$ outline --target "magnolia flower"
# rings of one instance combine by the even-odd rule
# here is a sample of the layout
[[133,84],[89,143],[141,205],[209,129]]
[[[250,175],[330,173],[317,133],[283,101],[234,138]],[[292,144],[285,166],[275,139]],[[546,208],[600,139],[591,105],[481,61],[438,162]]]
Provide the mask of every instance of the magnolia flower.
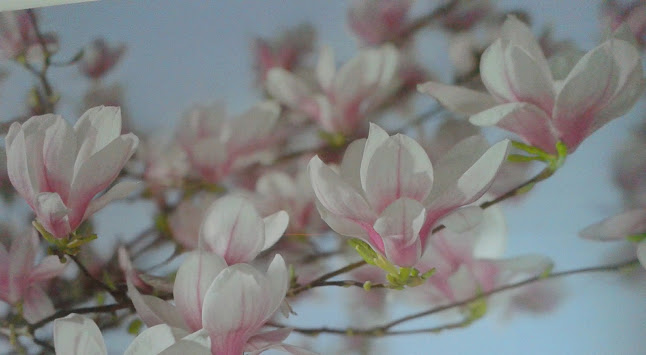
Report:
[[618,240],[626,238],[634,239],[638,243],[637,248],[637,256],[641,264],[646,268],[646,209],[640,208],[626,211],[617,215],[608,218],[602,221],[587,227],[579,233],[582,238],[601,241],[605,241]]
[[127,196],[136,187],[134,182],[123,182],[116,185],[97,199],[92,200],[95,195],[109,186],[116,178],[124,165],[134,152],[138,144],[138,138],[132,133],[121,135],[121,118],[119,108],[100,106],[87,111],[72,128],[61,116],[50,114],[32,117],[23,124],[17,123],[12,124],[6,137],[7,162],[10,181],[19,194],[24,198],[35,213],[37,221],[56,238],[65,238],[85,220],[113,200]]
[[126,45],[122,44],[113,47],[109,46],[103,39],[96,39],[84,48],[83,55],[79,63],[79,69],[83,74],[92,79],[98,79],[102,77],[114,67],[122,56],[126,49]]
[[149,187],[154,192],[160,192],[169,187],[181,186],[181,185],[189,170],[189,165],[186,154],[182,148],[175,142],[160,136],[152,136],[144,141],[139,147],[136,155],[139,160],[143,161],[144,165],[143,170],[143,178]]
[[255,259],[258,254],[274,245],[282,236],[289,222],[289,215],[284,211],[279,211],[267,217],[262,218],[250,200],[240,196],[228,195],[216,200],[207,211],[200,229],[200,236],[201,248],[214,252],[224,258],[228,265],[239,263],[246,263]]
[[54,320],[53,336],[55,349],[56,354],[63,355],[108,355],[106,346],[100,330],[94,321],[84,316],[73,313],[65,317]]
[[304,81],[293,74],[278,68],[273,69],[269,72],[267,80],[267,91],[275,98],[292,109],[301,112],[317,122],[324,131],[349,135],[356,131],[363,120],[382,100],[385,94],[391,92],[396,83],[396,78],[398,71],[398,52],[393,46],[385,46],[380,48],[363,50],[359,55],[345,64],[337,71],[335,67],[335,61],[334,54],[330,48],[323,46],[316,69],[316,75],[319,85],[319,89],[313,89]]
[[615,0],[608,1],[604,1],[604,4],[602,14],[605,24],[615,31],[621,24],[626,24],[628,28],[638,42],[642,45],[646,44],[646,3],[642,0],[636,0],[623,5]]
[[[159,332],[168,336],[169,326],[177,335],[169,339],[179,339],[193,332],[193,341],[204,345],[210,343],[211,353],[236,355],[248,351],[263,351],[270,348],[289,349],[298,349],[285,344],[279,344],[290,334],[290,329],[283,329],[261,332],[263,326],[279,308],[287,292],[289,276],[286,266],[281,256],[277,255],[270,264],[265,274],[246,264],[238,264],[228,267],[224,259],[216,254],[200,251],[190,253],[178,270],[173,292],[175,300],[175,306],[153,296],[141,295],[129,281],[128,293],[139,315],[152,333],[151,338],[158,339],[150,343],[162,342],[172,346],[164,336],[155,336]],[[140,348],[136,341],[130,347]],[[168,327],[154,328],[162,323]],[[189,346],[179,342],[175,346]]]
[[301,63],[305,56],[311,52],[316,39],[316,34],[314,28],[308,24],[302,24],[285,31],[276,39],[270,41],[258,37],[253,43],[253,51],[255,56],[256,68],[261,81],[264,81],[270,69],[275,68],[282,68],[290,72],[296,69]]
[[363,239],[394,264],[406,267],[413,266],[419,259],[432,229],[439,223],[455,229],[467,228],[477,221],[477,207],[459,208],[472,203],[482,196],[491,184],[506,156],[509,141],[502,141],[490,148],[482,137],[474,137],[464,140],[456,146],[433,168],[427,154],[419,144],[409,137],[399,134],[389,137],[385,131],[376,125],[371,124],[368,138],[355,141],[347,149],[338,173],[323,163],[317,155],[309,162],[309,170],[313,188],[318,199],[320,216],[333,230],[342,235]]
[[289,216],[289,225],[287,229],[289,233],[306,233],[320,230],[322,226],[320,216],[316,213],[315,202],[315,198],[307,171],[301,164],[298,171],[294,177],[284,172],[278,171],[271,171],[262,175],[258,180],[256,184],[256,194],[253,196],[257,206],[262,215],[269,215],[281,211],[286,211]]
[[[41,44],[36,32],[32,18],[27,11],[6,11],[0,13],[0,56],[5,59],[16,59],[23,56],[28,60],[36,60],[42,57],[42,49]],[[58,41],[54,34],[47,33],[42,35],[42,39],[50,52],[55,52],[58,47]]]
[[573,152],[585,138],[611,120],[624,114],[633,106],[643,89],[644,81],[638,50],[627,42],[617,39],[610,39],[586,54],[567,72],[552,73],[545,57],[529,28],[511,15],[502,27],[501,37],[484,52],[480,64],[480,69],[482,80],[489,94],[468,89],[431,82],[421,85],[419,90],[434,97],[451,111],[472,116],[469,121],[480,126],[495,125],[517,134],[531,144],[549,153],[556,154],[556,143],[560,141],[566,145],[569,152]]
[[553,263],[547,258],[534,255],[530,255],[507,259],[499,259],[503,254],[506,247],[507,232],[504,216],[500,208],[493,206],[483,212],[482,221],[479,225],[466,232],[458,233],[446,229],[439,232],[431,238],[426,250],[416,267],[422,270],[435,268],[435,272],[424,285],[411,290],[419,296],[435,305],[446,304],[461,301],[492,290],[500,286],[523,279],[537,276],[549,269]]
[[388,41],[396,38],[398,34],[404,30],[407,23],[407,16],[413,1],[411,0],[354,0],[348,12],[347,21],[350,28],[364,43],[371,45],[379,45]]
[[10,305],[22,307],[22,315],[27,321],[32,323],[40,320],[54,313],[54,307],[49,297],[38,284],[54,278],[62,273],[66,265],[60,262],[57,256],[48,256],[42,259],[38,265],[34,265],[34,260],[39,243],[37,234],[33,229],[29,236],[14,237],[8,252],[0,242],[0,299]]
[[177,138],[179,143],[186,152],[192,165],[205,180],[214,183],[219,182],[230,173],[259,162],[266,163],[271,161],[274,157],[272,146],[276,139],[272,134],[273,129],[279,117],[280,109],[276,102],[266,101],[257,104],[246,112],[231,119],[227,119],[224,107],[218,104],[208,107],[195,107],[186,114],[178,131]]

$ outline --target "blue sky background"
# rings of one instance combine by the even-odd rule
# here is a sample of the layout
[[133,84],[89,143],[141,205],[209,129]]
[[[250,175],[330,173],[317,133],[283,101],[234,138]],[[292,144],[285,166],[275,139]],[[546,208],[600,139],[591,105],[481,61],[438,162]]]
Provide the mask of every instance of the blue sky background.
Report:
[[[122,62],[106,79],[106,83],[121,82],[126,89],[126,104],[136,126],[142,129],[172,128],[183,110],[194,103],[223,99],[233,112],[243,111],[261,96],[253,86],[251,40],[257,35],[271,37],[284,28],[306,21],[311,22],[318,31],[319,44],[330,44],[337,52],[338,60],[349,59],[356,51],[356,43],[345,26],[346,0],[314,1],[291,0],[189,1],[164,0],[146,1],[104,0],[97,2],[52,7],[41,10],[43,29],[59,32],[61,39],[61,58],[71,57],[81,46],[100,35],[114,42],[126,42],[129,48]],[[507,321],[493,314],[468,328],[441,333],[382,339],[377,341],[376,354],[644,354],[646,348],[646,279],[642,273],[632,278],[611,273],[570,277],[563,283],[567,296],[555,312],[539,316],[517,315]],[[576,234],[583,227],[621,210],[620,194],[612,184],[608,162],[645,112],[643,102],[626,117],[615,121],[586,141],[554,177],[536,187],[534,193],[523,201],[505,206],[509,227],[509,256],[527,253],[539,253],[553,257],[559,270],[603,264],[622,245],[581,241]],[[556,39],[573,39],[583,49],[591,49],[599,40],[598,1],[541,0],[537,1],[499,1],[503,9],[526,9],[534,18],[533,28],[537,33],[545,24],[553,24]],[[344,288],[324,292],[327,298],[314,306],[295,305],[299,316],[291,319],[292,323],[316,326],[345,324],[344,309],[335,304],[335,300],[344,296]],[[75,68],[57,70],[53,76],[54,85],[64,91],[60,109],[66,117],[77,117],[78,100],[88,85]],[[448,64],[445,40],[437,34],[427,33],[417,41],[422,63],[446,81]],[[146,211],[134,208],[110,208],[103,213],[105,233],[127,234],[140,228],[146,223]],[[4,118],[19,113],[29,76],[8,65],[11,75],[0,89],[0,108]],[[340,338],[321,336],[315,340],[315,349],[328,354]],[[393,309],[391,316],[402,315],[429,307],[416,305],[401,305]],[[417,10],[422,11],[434,4],[431,0],[418,0]],[[425,319],[409,326],[429,327],[434,320]],[[419,96],[420,108],[430,105],[433,100]],[[143,217],[132,220],[133,210]],[[118,221],[120,228],[108,228]]]

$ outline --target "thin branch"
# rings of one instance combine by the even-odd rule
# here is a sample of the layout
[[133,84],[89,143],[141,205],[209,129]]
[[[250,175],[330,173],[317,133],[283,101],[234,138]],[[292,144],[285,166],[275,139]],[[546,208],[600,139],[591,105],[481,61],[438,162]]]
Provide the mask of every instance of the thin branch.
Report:
[[114,289],[105,283],[98,279],[94,277],[84,265],[80,261],[76,256],[70,255],[66,255],[73,260],[82,272],[85,275],[92,280],[92,282],[100,288],[106,291],[113,296],[116,300],[120,302],[127,298],[124,292],[119,290]]
[[340,335],[357,335],[374,336],[397,335],[436,332],[443,330],[466,326],[466,320],[461,322],[445,325],[439,327],[414,330],[392,331],[390,329],[398,325],[408,321],[432,315],[447,310],[459,307],[465,306],[471,303],[492,295],[520,287],[543,280],[552,279],[578,274],[621,271],[638,263],[638,259],[633,259],[625,262],[601,266],[589,267],[553,273],[546,276],[538,276],[522,281],[502,286],[485,293],[479,294],[465,300],[433,308],[396,319],[383,325],[364,329],[340,328],[331,328],[327,327],[315,328],[300,328],[272,323],[273,326],[286,327],[290,327],[296,332],[306,335],[317,335],[322,333]]
[[324,282],[331,278],[345,273],[360,267],[367,263],[363,260],[353,263],[334,271],[327,273],[316,279],[304,285],[301,285],[287,292],[287,296],[295,296],[299,294],[304,291],[308,290],[315,287],[319,287],[323,286]]
[[72,309],[68,309],[60,310],[56,312],[52,315],[37,322],[28,326],[30,332],[32,332],[59,318],[61,318],[73,313],[77,314],[100,313],[110,313],[119,310],[133,307],[132,303],[128,300],[127,302],[111,304],[111,305],[84,307]]

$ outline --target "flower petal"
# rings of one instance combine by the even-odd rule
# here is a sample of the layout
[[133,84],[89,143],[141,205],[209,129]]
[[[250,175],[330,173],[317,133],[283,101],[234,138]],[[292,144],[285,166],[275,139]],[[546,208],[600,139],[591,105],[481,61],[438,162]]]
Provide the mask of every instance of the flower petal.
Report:
[[483,126],[497,125],[499,127],[514,133],[526,140],[530,144],[540,148],[549,153],[556,153],[556,144],[559,139],[558,131],[553,127],[551,119],[545,112],[536,106],[531,104],[521,103],[509,103],[507,104],[499,105],[470,117],[469,121],[474,125]]
[[430,193],[433,182],[433,171],[430,160],[422,147],[411,138],[403,135],[397,134],[383,142],[375,151],[373,157],[368,163],[364,187],[367,200],[378,214],[391,203],[399,198],[406,197],[422,202]]
[[264,236],[264,243],[262,247],[263,251],[273,246],[283,235],[288,226],[289,222],[289,215],[284,211],[280,211],[278,212],[266,217],[263,219],[265,235]]
[[111,202],[117,200],[124,199],[134,191],[140,185],[140,181],[123,181],[116,184],[111,188],[99,197],[94,199],[90,202],[83,218],[84,220],[88,218],[106,206]]
[[251,202],[242,196],[223,196],[212,204],[207,211],[200,232],[201,242],[207,249],[223,257],[229,265],[252,261],[260,252],[265,242],[264,222]]
[[147,329],[137,336],[124,353],[124,355],[142,355],[159,354],[164,350],[170,347],[188,334],[184,329],[175,328],[164,324],[160,324]]
[[457,86],[448,85],[436,82],[428,82],[417,86],[418,91],[431,96],[450,111],[458,114],[467,115],[473,115],[490,108],[499,103],[489,94]]
[[388,206],[383,212],[374,225],[374,229],[380,236],[383,241],[385,256],[393,263],[399,266],[406,267],[412,267],[419,259],[422,252],[422,246],[419,233],[424,223],[426,214],[424,208],[418,201],[407,198],[401,198]]
[[94,321],[86,317],[76,314],[71,314],[65,317],[54,320],[53,336],[56,354],[83,355],[107,355],[107,349],[100,330]]
[[605,219],[582,230],[579,234],[581,238],[604,241],[624,238],[633,235],[646,233],[646,209],[633,209]]
[[178,270],[175,280],[173,291],[176,306],[188,326],[194,331],[202,328],[202,311],[205,294],[210,285],[219,273],[227,267],[227,265],[223,258],[216,254],[202,251],[197,251],[189,254]]
[[288,106],[293,109],[299,109],[301,104],[306,98],[311,96],[312,94],[311,90],[305,82],[293,74],[282,68],[272,68],[268,73],[266,83],[268,93],[275,99]]
[[133,304],[137,313],[144,323],[149,327],[151,327],[162,324],[166,324],[172,327],[184,329],[189,329],[182,316],[176,307],[163,300],[153,296],[141,295],[128,277],[127,281],[128,291],[127,293]]

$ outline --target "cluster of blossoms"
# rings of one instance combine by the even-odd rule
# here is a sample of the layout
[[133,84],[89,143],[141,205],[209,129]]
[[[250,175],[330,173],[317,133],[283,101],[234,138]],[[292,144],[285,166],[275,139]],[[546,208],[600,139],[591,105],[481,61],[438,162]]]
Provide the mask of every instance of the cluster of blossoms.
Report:
[[[229,116],[221,103],[194,106],[185,111],[174,134],[147,135],[134,131],[121,112],[123,92],[118,84],[102,84],[125,54],[126,46],[96,39],[65,65],[75,65],[91,83],[81,106],[87,109],[73,125],[56,113],[59,94],[47,77],[57,45],[56,35],[41,33],[33,10],[0,14],[0,57],[18,64],[42,80],[25,115],[3,125],[4,150],[0,156],[0,190],[22,198],[6,201],[10,208],[26,201],[33,228],[20,234],[0,228],[0,262],[0,300],[9,305],[0,329],[19,351],[34,344],[61,354],[108,354],[103,330],[125,328],[134,336],[124,354],[258,354],[271,349],[294,354],[312,354],[308,344],[285,344],[291,333],[349,335],[349,343],[335,344],[337,354],[367,350],[364,337],[387,334],[392,326],[423,314],[384,324],[389,299],[403,297],[418,305],[457,310],[464,320],[456,326],[466,326],[484,316],[489,305],[507,309],[552,310],[559,294],[541,283],[520,287],[550,276],[553,263],[546,255],[506,256],[507,228],[500,202],[528,192],[535,184],[551,177],[593,132],[632,109],[646,87],[638,41],[644,38],[644,4],[623,9],[613,2],[603,9],[615,32],[587,54],[546,37],[538,39],[516,15],[503,16],[489,1],[448,1],[421,18],[412,17],[412,0],[360,0],[352,3],[346,21],[364,48],[339,67],[332,47],[322,46],[315,64],[308,62],[316,34],[308,24],[286,31],[277,39],[256,39],[253,46],[258,82],[265,98],[241,114]],[[641,131],[618,164],[617,181],[630,198],[625,212],[582,230],[581,237],[600,240],[627,238],[637,244],[637,259],[646,267],[646,211],[643,149],[646,135]],[[282,322],[307,301],[306,295],[323,286],[359,286],[350,312],[360,321],[348,330],[287,326]],[[155,220],[139,235],[113,238],[107,260],[97,256],[93,239],[106,239],[93,224],[104,206],[125,199],[149,202]],[[431,80],[415,58],[414,38],[418,30],[433,25],[451,38],[453,59],[467,53],[466,61],[455,65],[455,86]],[[438,101],[446,116],[432,136],[421,119],[398,122],[398,131],[387,129],[406,112],[416,86],[424,103]],[[515,135],[490,144],[481,133],[481,127],[496,126]],[[489,40],[476,43],[472,37],[477,27],[485,27]],[[540,174],[529,178],[531,162],[546,163]],[[505,289],[515,290],[490,302],[493,294]],[[453,323],[430,331],[456,328]],[[347,266],[332,270],[338,260]],[[341,275],[350,279],[330,280]]]

